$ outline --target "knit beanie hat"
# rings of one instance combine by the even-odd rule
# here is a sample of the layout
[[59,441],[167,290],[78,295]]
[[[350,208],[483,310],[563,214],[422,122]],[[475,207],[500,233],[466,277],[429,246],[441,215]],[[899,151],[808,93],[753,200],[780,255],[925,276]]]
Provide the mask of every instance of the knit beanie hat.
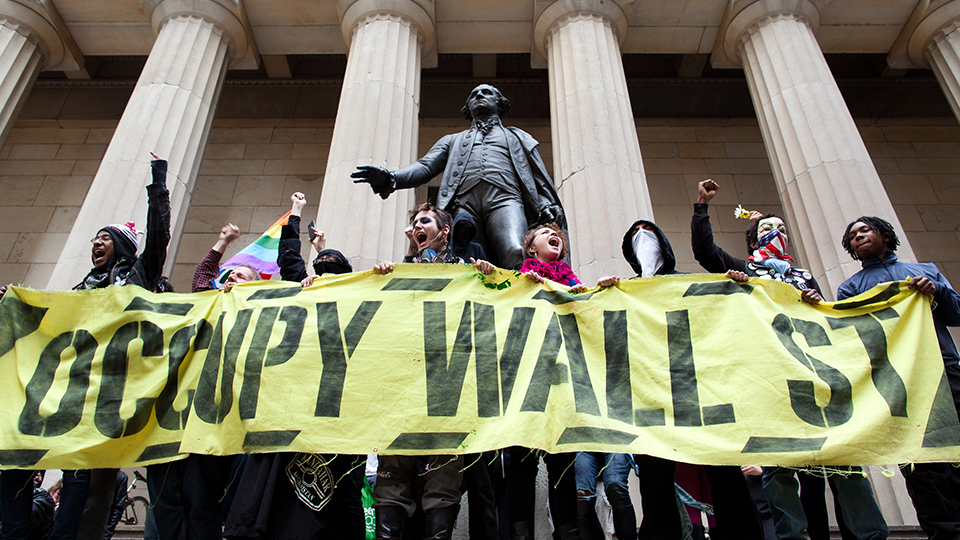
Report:
[[134,222],[128,222],[124,224],[112,224],[102,228],[97,232],[106,231],[112,237],[116,256],[120,258],[135,258],[139,247],[139,237],[140,232],[136,230]]

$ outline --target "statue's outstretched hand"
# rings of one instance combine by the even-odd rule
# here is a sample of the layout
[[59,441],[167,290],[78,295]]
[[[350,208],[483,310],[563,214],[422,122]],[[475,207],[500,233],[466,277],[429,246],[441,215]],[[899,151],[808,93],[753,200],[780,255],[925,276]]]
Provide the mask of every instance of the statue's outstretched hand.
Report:
[[355,178],[354,183],[369,183],[373,191],[383,199],[386,199],[396,190],[394,174],[391,172],[381,167],[366,165],[360,165],[355,172],[351,174],[351,178]]

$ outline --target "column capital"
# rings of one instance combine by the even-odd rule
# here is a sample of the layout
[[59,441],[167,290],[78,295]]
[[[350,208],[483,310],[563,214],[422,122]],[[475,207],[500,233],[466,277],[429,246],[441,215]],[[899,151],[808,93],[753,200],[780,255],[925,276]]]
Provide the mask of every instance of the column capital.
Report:
[[960,26],[960,0],[920,0],[903,28],[887,58],[887,64],[895,69],[930,68],[930,48],[951,32]]
[[821,14],[825,4],[824,0],[734,0],[729,2],[723,17],[711,57],[711,63],[714,68],[729,69],[742,67],[740,49],[742,42],[761,26],[774,19],[789,17],[805,22],[815,34],[819,27]]
[[534,37],[534,52],[543,58],[547,57],[547,42],[553,33],[564,21],[577,16],[599,17],[609,24],[619,44],[622,44],[626,36],[630,14],[632,14],[633,0],[615,0],[611,1],[597,0],[551,0],[547,2],[540,0],[535,3],[535,12]]
[[74,71],[82,69],[85,61],[82,54],[59,15],[52,0],[0,0],[0,19],[9,21],[20,27],[19,31],[38,46],[43,62],[43,69],[48,70]]
[[241,0],[140,0],[149,17],[155,33],[159,34],[164,25],[171,19],[182,16],[200,18],[214,24],[223,31],[224,38],[227,44],[230,63],[229,67],[235,69],[257,69],[259,65],[259,53],[250,24]]
[[337,7],[340,18],[343,37],[348,49],[351,45],[353,35],[358,26],[371,17],[384,16],[396,16],[409,23],[416,34],[421,45],[421,64],[423,68],[429,68],[436,67],[438,60],[435,18],[435,7],[434,0],[337,0]]

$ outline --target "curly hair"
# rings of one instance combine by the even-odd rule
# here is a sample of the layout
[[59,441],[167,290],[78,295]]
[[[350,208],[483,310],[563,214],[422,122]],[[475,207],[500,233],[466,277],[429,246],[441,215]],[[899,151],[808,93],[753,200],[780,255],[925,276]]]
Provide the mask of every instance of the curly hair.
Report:
[[777,218],[784,222],[782,217],[773,213],[769,213],[764,215],[759,219],[753,222],[749,228],[745,232],[745,236],[747,251],[748,255],[752,255],[756,247],[753,245],[759,241],[758,234],[759,225],[760,221],[770,218]]
[[881,218],[873,216],[862,216],[848,224],[841,239],[841,245],[850,255],[855,260],[860,260],[849,238],[850,232],[854,225],[860,221],[876,232],[883,238],[887,249],[895,252],[900,243],[891,223]]
[[552,222],[541,225],[539,225],[529,229],[524,239],[523,245],[524,253],[529,256],[529,250],[533,243],[537,232],[541,229],[548,228],[557,233],[561,240],[562,246],[558,261],[559,260],[564,260],[568,250],[568,243],[566,235],[557,223]]
[[[495,87],[491,85],[486,85],[492,88],[497,99],[498,117],[503,118],[510,109],[511,105],[510,101]],[[467,101],[460,111],[464,118],[469,121],[473,120],[472,114],[469,109],[469,94],[467,100]],[[473,93],[472,90],[470,96]]]

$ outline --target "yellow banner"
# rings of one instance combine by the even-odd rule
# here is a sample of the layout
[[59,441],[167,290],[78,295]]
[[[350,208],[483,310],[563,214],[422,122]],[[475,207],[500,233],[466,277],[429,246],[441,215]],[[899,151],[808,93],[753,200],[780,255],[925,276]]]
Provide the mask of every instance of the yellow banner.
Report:
[[284,281],[243,284],[229,293],[153,294],[136,287],[115,287],[87,292],[45,292],[13,287],[0,303],[0,467],[81,468],[134,465],[177,459],[187,453],[225,454],[281,451],[420,454],[469,453],[518,445],[556,453],[581,450],[642,453],[693,463],[788,465],[960,461],[960,426],[945,378],[928,299],[895,282],[842,303],[807,306],[791,286],[755,279],[742,285],[718,275],[687,275],[622,281],[617,287],[571,295],[555,285],[537,285],[511,271],[482,276],[470,267],[443,265],[399,265],[391,275],[358,273],[319,279],[308,289]]

